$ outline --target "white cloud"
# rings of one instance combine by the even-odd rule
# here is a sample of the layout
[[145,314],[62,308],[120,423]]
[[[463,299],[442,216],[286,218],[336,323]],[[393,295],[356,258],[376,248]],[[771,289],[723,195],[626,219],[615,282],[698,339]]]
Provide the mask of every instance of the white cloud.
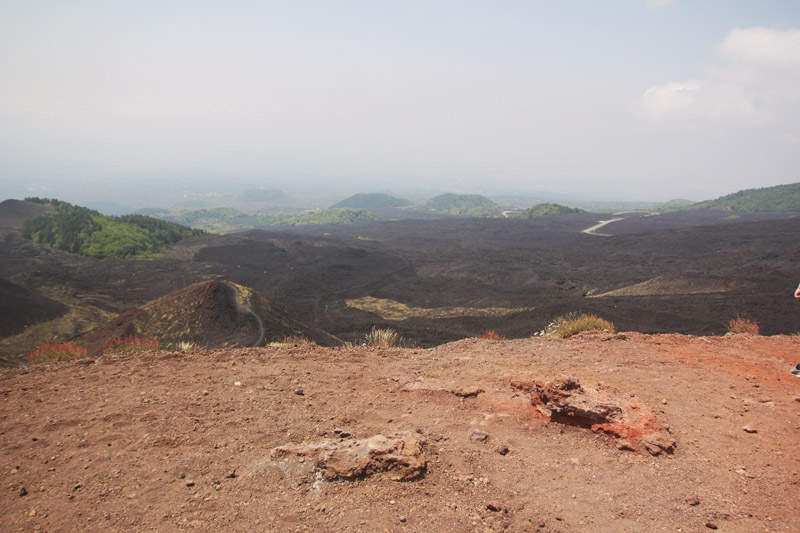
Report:
[[654,121],[705,122],[786,122],[800,114],[800,29],[784,30],[759,27],[733,29],[715,49],[718,59],[706,69],[704,74],[688,81],[672,82],[652,87],[645,91],[640,101],[643,117]]
[[678,0],[647,0],[647,6],[652,9],[659,9],[675,3]]
[[736,28],[718,45],[717,51],[720,56],[734,62],[748,63],[768,67],[791,69],[800,69],[800,29],[781,30],[772,28],[757,27],[749,28]]

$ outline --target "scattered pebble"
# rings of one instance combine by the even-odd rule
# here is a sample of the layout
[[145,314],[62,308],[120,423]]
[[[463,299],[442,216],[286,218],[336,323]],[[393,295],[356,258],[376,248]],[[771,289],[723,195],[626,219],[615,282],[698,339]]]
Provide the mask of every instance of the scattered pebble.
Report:
[[490,436],[488,432],[478,429],[474,429],[471,433],[469,438],[474,441],[481,442],[486,442]]
[[236,387],[242,386],[242,383],[238,381],[236,381],[235,383],[234,381],[234,386],[238,386]]
[[502,446],[496,449],[497,453],[504,456],[508,454],[510,450],[509,449],[507,446]]
[[25,487],[21,487],[19,491],[19,496],[22,497],[26,496],[28,493]]
[[195,485],[195,481],[193,480],[186,480],[185,483],[186,487],[192,487]]
[[704,525],[708,528],[713,530],[717,530],[718,528],[718,527],[715,523],[711,522],[708,522]]
[[299,388],[294,390],[294,394],[300,396],[304,396],[304,390],[301,388]]
[[748,424],[742,428],[745,432],[750,433],[757,433],[757,431],[758,431],[756,427],[750,424]]

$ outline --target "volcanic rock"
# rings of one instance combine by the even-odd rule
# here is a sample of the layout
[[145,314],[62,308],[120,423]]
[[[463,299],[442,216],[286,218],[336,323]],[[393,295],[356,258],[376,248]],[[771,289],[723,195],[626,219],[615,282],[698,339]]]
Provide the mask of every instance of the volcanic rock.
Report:
[[655,455],[673,452],[676,445],[667,428],[660,423],[648,408],[640,404],[628,402],[614,395],[592,388],[582,386],[576,378],[562,375],[550,383],[544,384],[536,384],[531,394],[531,404],[541,413],[552,421],[581,427],[610,436],[616,440],[619,448],[639,452],[645,452]]
[[295,445],[291,444],[274,448],[271,453],[272,460],[291,455],[298,456],[302,460],[308,457],[313,458],[314,470],[320,473],[326,480],[345,479],[354,479],[375,476],[396,481],[408,481],[416,479],[424,474],[427,464],[423,451],[425,439],[415,432],[407,431],[393,434],[388,436],[378,435],[365,439],[335,440],[324,440],[316,443]]

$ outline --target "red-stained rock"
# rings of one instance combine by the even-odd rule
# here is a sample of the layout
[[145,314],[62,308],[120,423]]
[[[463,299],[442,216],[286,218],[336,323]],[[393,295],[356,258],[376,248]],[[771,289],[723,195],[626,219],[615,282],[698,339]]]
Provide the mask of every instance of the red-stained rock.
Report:
[[581,427],[610,436],[616,440],[619,448],[639,452],[645,452],[655,455],[673,452],[676,445],[667,428],[662,425],[648,408],[640,404],[628,402],[610,393],[581,385],[575,377],[562,375],[548,384],[536,384],[531,392],[531,404],[540,412],[552,421]]
[[311,444],[285,445],[272,450],[271,455],[273,459],[291,455],[313,458],[314,470],[320,473],[326,480],[343,479],[352,479],[375,476],[398,481],[408,481],[416,479],[424,474],[427,464],[423,451],[425,439],[417,433],[408,431],[385,436],[379,435],[359,440],[326,440]]

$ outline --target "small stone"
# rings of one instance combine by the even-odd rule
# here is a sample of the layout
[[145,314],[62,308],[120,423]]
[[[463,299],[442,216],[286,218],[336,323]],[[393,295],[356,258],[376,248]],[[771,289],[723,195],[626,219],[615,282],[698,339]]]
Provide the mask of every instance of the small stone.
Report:
[[691,506],[696,506],[700,504],[700,500],[697,498],[691,498],[687,500],[687,504]]
[[195,485],[195,481],[193,480],[186,480],[185,482],[185,486],[188,487],[192,487]]
[[661,402],[664,405],[668,404],[667,403],[667,399],[662,399]]
[[711,522],[706,522],[705,526],[710,529],[715,530],[719,529],[718,528],[718,527],[715,523]]
[[402,523],[405,523],[406,521],[407,520],[405,516],[400,516],[398,520]]
[[758,431],[756,427],[750,424],[748,424],[742,428],[745,432],[750,433],[757,433],[757,431]]
[[469,438],[473,441],[480,442],[486,442],[490,436],[488,432],[478,429],[474,429],[471,433]]
[[28,493],[25,487],[21,487],[19,491],[19,496],[22,497],[26,496]]
[[234,386],[235,386],[239,387],[242,386],[242,383],[238,381],[236,381],[235,383],[234,381]]
[[507,455],[509,452],[510,451],[508,447],[506,446],[502,446],[496,449],[497,453],[503,456]]
[[489,511],[496,512],[500,512],[503,508],[502,504],[498,501],[493,501],[489,503],[488,503],[486,507]]
[[299,388],[294,390],[294,394],[300,396],[304,396],[304,390],[301,388]]
[[236,477],[236,470],[235,468],[229,472],[225,477],[229,479],[237,478]]
[[477,386],[466,386],[455,390],[453,392],[455,395],[463,398],[469,398],[478,396],[481,393],[485,391]]

